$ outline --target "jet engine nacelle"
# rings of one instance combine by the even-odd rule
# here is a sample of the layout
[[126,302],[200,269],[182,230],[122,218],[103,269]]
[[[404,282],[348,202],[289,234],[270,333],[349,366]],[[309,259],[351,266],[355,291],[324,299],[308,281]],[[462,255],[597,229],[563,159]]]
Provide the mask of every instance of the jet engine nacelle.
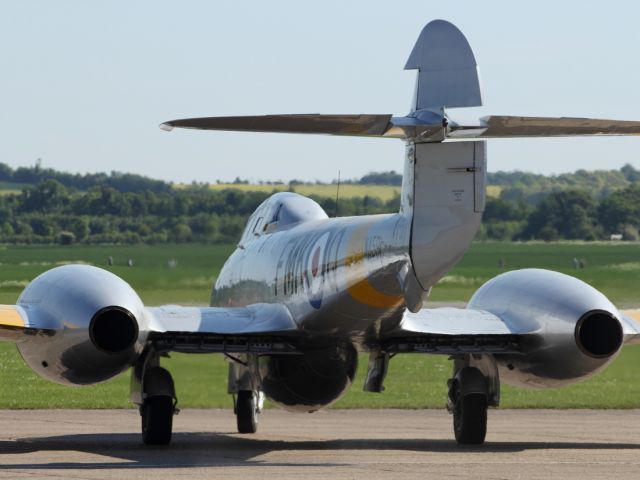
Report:
[[68,265],[52,269],[40,275],[27,286],[16,303],[26,314],[30,334],[17,344],[24,361],[43,378],[64,384],[86,385],[104,381],[122,372],[132,364],[141,352],[146,336],[146,320],[144,307],[136,292],[121,278],[103,269],[85,265]]
[[486,310],[500,317],[513,331],[526,332],[522,346],[524,355],[496,355],[501,379],[512,385],[538,388],[563,386],[589,377],[606,367],[617,356],[623,341],[623,331],[619,320],[620,314],[614,306],[602,293],[579,279],[553,271],[534,269],[525,269],[502,274],[485,283],[473,296],[467,308]]

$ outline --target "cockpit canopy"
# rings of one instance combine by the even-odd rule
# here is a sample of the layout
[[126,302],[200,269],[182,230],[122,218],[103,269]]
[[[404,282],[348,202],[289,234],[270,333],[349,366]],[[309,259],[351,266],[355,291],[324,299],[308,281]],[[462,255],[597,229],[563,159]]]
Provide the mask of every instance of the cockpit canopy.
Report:
[[317,220],[327,219],[328,217],[326,213],[318,203],[311,199],[301,195],[291,192],[279,192],[266,199],[256,210],[249,219],[241,240],[242,243],[252,238],[286,229],[302,222]]

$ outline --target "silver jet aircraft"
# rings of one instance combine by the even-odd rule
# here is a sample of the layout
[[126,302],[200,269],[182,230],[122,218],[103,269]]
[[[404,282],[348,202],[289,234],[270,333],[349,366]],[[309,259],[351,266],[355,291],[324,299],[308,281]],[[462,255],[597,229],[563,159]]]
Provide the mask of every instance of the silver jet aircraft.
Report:
[[161,127],[386,137],[404,139],[407,148],[399,213],[331,219],[315,201],[294,193],[278,193],[265,200],[250,217],[237,248],[225,264],[213,289],[210,307],[145,307],[133,288],[109,271],[86,265],[68,265],[49,270],[28,284],[15,306],[0,306],[0,338],[15,342],[26,363],[42,377],[68,385],[93,385],[131,369],[131,400],[140,407],[143,441],[148,444],[169,444],[177,399],[171,374],[161,366],[160,358],[168,352],[221,353],[229,360],[228,392],[232,394],[239,433],[255,433],[264,397],[291,411],[312,412],[332,404],[347,392],[355,376],[359,352],[369,353],[364,390],[381,393],[389,362],[397,354],[444,354],[453,360],[447,402],[458,444],[481,444],[485,439],[488,408],[500,405],[500,381],[528,388],[560,387],[588,378],[606,367],[618,354],[623,344],[640,340],[640,329],[634,320],[621,314],[603,294],[578,279],[553,271],[534,269],[512,271],[493,278],[477,290],[464,309],[424,307],[430,291],[466,252],[479,226],[485,202],[486,148],[483,138],[591,135],[640,135],[640,122],[583,119],[487,116],[472,124],[458,123],[447,114],[450,109],[482,105],[476,60],[463,34],[450,23],[437,19],[423,29],[404,68],[418,70],[412,112],[402,118],[389,115],[280,115],[186,119],[167,122]]

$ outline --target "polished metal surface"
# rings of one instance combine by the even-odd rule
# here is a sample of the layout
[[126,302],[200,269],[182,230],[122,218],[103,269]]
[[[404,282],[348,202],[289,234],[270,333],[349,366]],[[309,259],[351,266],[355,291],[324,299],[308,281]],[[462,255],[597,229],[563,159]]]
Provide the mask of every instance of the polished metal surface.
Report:
[[226,335],[241,335],[245,333],[257,334],[264,333],[284,333],[298,330],[297,326],[287,308],[280,304],[255,304],[242,308],[212,308],[169,306],[147,308],[149,315],[149,330],[157,333],[185,331]]
[[240,241],[240,248],[229,258],[219,275],[212,297],[212,307],[228,306],[239,307],[263,302],[284,304],[291,312],[303,335],[331,334],[349,337],[375,336],[384,320],[397,321],[403,305],[402,287],[398,280],[398,274],[408,261],[408,239],[407,218],[399,214],[336,218],[318,218],[317,209],[309,208],[310,219],[282,228],[269,229],[272,220],[276,223],[277,212],[289,210],[288,203],[315,202],[295,194],[273,196],[265,202],[249,220],[247,228]]
[[[52,269],[39,276],[30,283],[19,297],[17,304],[26,313],[29,328],[36,329],[36,335],[26,334],[17,344],[22,357],[32,369],[45,378],[62,384],[90,384],[106,380],[124,371],[131,366],[146,343],[147,313],[138,295],[124,280],[105,270],[87,265],[67,265]],[[114,305],[131,313],[138,325],[139,335],[133,345],[121,352],[109,353],[102,350],[91,340],[90,325],[95,315],[103,309]]]
[[486,173],[486,146],[484,142],[445,144],[420,144],[408,146],[405,173],[410,183],[406,188],[411,188],[411,194],[402,197],[412,200],[402,207],[405,215],[411,217],[410,254],[413,269],[420,284],[426,290],[437,283],[465,253],[475,235],[480,224],[485,201],[484,197]]
[[576,342],[576,328],[580,319],[590,312],[606,312],[616,319],[619,329],[621,315],[613,304],[600,292],[579,279],[561,273],[538,269],[525,269],[505,273],[490,280],[477,290],[467,305],[467,309],[487,311],[499,317],[511,332],[526,333],[520,342],[522,355],[497,357],[501,379],[510,384],[526,387],[559,387],[590,377],[607,366],[616,357],[618,351],[600,358],[595,358],[584,353]]

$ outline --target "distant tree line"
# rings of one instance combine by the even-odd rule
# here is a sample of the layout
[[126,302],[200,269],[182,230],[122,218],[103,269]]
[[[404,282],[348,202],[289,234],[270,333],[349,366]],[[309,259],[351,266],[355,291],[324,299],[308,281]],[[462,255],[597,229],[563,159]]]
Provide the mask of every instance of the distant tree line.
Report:
[[139,192],[147,190],[158,193],[171,191],[173,187],[170,183],[135,174],[117,172],[113,171],[109,174],[103,173],[91,173],[83,174],[63,172],[48,168],[41,168],[39,161],[35,166],[27,167],[19,167],[15,169],[4,163],[0,163],[0,182],[7,182],[32,185],[40,183],[46,180],[55,180],[67,187],[80,190],[87,190],[93,187],[103,186],[110,187],[122,192]]
[[640,180],[640,171],[628,164],[617,170],[597,170],[593,171],[579,170],[575,172],[549,176],[527,172],[516,171],[512,172],[488,172],[487,177],[487,184],[498,188],[500,192],[500,199],[521,201],[530,205],[537,205],[550,193],[569,190],[582,190],[587,191],[598,200],[606,198],[614,192],[625,188],[636,183]]
[[[21,193],[0,196],[0,243],[152,243],[185,242],[227,243],[237,241],[248,217],[270,193],[235,190],[184,189],[158,193],[148,190],[141,192],[121,192],[111,187],[101,186],[82,191],[67,188],[56,180],[47,180],[37,185],[24,188]],[[599,200],[584,190],[567,190],[550,193],[535,207],[522,202],[488,197],[478,239],[505,240],[609,239],[611,234],[622,234],[625,240],[638,240],[640,223],[640,184],[634,184]],[[373,196],[339,199],[338,215],[345,216],[397,212],[400,200],[397,196],[387,202]],[[314,197],[331,217],[336,213],[335,198]]]
[[488,198],[479,237],[481,239],[516,240],[530,240],[535,239],[550,241],[563,239],[576,240],[591,240],[610,239],[612,235],[621,235],[624,240],[640,240],[640,184],[633,184],[623,189],[615,191],[605,198],[599,200],[590,192],[583,190],[564,190],[551,193],[546,196],[535,206],[528,205],[524,202],[494,198]]
[[[0,196],[0,243],[141,243],[189,242],[228,243],[237,241],[248,217],[270,193],[236,189],[213,190],[206,184],[195,183],[189,187],[177,189],[168,183],[136,175],[114,173],[77,175],[36,167],[12,169],[0,162],[0,181],[25,184],[20,193],[6,193]],[[640,172],[628,165],[619,170],[590,172],[582,171],[550,177],[522,172],[500,172],[489,174],[489,181],[501,184],[498,195],[488,197],[483,219],[477,238],[485,240],[546,240],[570,239],[589,240],[608,239],[615,234],[626,240],[640,240]],[[399,195],[387,201],[374,197],[366,197],[340,198],[338,206],[334,198],[314,197],[330,216],[346,216],[398,212]],[[402,180],[399,175],[391,171],[365,175],[358,183],[396,182]]]
[[370,172],[369,174],[365,175],[358,180],[353,182],[363,185],[389,185],[398,186],[402,185],[402,175],[393,170],[392,171],[382,172]]
[[[268,197],[269,193],[230,189],[219,191],[202,188],[186,189],[175,189],[165,192],[144,191],[140,192],[122,192],[108,186],[100,186],[81,191],[66,187],[57,180],[50,179],[33,186],[26,187],[18,194],[7,194],[0,196],[0,243],[37,244],[58,243],[151,243],[186,242],[228,243],[237,241],[250,214]],[[385,212],[397,209],[398,198],[385,202],[373,196],[355,199],[340,199],[339,214],[343,216]],[[315,198],[329,214],[336,214],[335,199]]]

